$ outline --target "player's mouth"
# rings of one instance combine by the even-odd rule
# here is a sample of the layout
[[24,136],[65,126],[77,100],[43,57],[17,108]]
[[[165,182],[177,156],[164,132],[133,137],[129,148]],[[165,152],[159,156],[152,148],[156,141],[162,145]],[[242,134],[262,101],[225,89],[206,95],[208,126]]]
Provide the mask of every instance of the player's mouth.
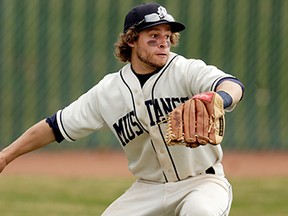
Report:
[[168,56],[167,53],[160,53],[156,54],[158,57],[165,58]]

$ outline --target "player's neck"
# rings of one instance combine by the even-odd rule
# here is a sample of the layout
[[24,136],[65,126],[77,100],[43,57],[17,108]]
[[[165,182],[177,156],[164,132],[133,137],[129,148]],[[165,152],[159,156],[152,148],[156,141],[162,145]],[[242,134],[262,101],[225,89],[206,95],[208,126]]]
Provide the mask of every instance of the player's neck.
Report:
[[133,69],[131,65],[131,69],[138,79],[140,83],[141,87],[142,88],[148,79],[155,74],[159,72],[159,70],[157,70],[151,73],[147,74],[137,74]]
[[131,67],[132,68],[134,73],[142,75],[154,73],[154,71],[158,70],[159,69],[155,67],[151,67],[146,65],[133,64],[132,62]]

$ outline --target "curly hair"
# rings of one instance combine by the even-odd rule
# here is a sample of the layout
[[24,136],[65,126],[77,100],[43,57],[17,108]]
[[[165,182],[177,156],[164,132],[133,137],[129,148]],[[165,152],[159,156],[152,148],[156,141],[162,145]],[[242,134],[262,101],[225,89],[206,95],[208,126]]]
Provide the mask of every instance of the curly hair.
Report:
[[[118,40],[114,45],[115,47],[114,54],[117,59],[122,62],[131,62],[131,54],[132,50],[130,46],[129,47],[129,43],[133,43],[133,42],[138,40],[139,34],[139,32],[132,28],[131,30],[130,28],[127,32],[119,34]],[[180,34],[177,32],[173,33],[172,34],[170,40],[172,46],[177,46],[180,38]]]

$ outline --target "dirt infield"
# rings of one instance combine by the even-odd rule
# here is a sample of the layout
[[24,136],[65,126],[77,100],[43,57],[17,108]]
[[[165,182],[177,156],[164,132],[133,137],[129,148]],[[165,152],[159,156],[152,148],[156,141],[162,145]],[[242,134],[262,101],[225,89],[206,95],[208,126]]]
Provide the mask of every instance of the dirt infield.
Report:
[[[127,167],[127,161],[123,152],[113,152],[103,151],[99,152],[95,151],[86,151],[80,152],[72,151],[61,151],[59,152],[38,152],[30,153],[19,158],[13,162],[3,171],[3,175],[48,175],[86,177],[125,177],[132,176]],[[283,153],[281,152],[225,152],[223,162],[226,174],[229,177],[269,177],[288,176],[288,152]]]

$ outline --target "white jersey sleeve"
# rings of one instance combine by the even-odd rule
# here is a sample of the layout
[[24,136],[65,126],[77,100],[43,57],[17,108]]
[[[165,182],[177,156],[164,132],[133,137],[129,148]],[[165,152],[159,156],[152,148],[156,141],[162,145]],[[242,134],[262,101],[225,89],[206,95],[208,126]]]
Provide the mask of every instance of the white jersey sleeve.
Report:
[[177,68],[179,64],[179,66],[184,70],[177,70],[185,73],[184,77],[186,77],[186,83],[191,90],[192,95],[198,94],[202,92],[212,91],[216,91],[217,83],[222,79],[227,78],[229,77],[234,78],[233,76],[222,71],[216,67],[211,65],[207,65],[206,63],[201,60],[191,59],[187,59],[181,56],[177,56],[175,60],[175,64]]
[[104,122],[99,112],[99,99],[97,95],[97,89],[101,83],[95,86],[72,103],[67,107],[57,112],[57,121],[59,129],[65,139],[69,141],[74,141],[86,136],[93,132],[93,131],[102,127]]

